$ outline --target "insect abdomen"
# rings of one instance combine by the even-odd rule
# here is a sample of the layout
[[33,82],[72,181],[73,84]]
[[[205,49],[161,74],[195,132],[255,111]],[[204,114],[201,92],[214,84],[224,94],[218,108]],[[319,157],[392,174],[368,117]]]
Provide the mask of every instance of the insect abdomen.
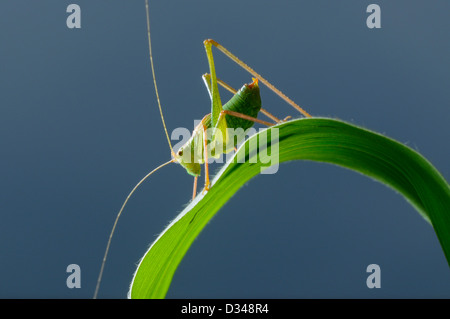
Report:
[[[223,104],[223,109],[247,115],[256,118],[261,108],[261,103],[260,92],[257,80],[255,79],[251,84],[245,84],[224,106]],[[230,128],[241,128],[245,130],[253,126],[254,122],[237,117],[228,115],[226,117],[227,126]]]

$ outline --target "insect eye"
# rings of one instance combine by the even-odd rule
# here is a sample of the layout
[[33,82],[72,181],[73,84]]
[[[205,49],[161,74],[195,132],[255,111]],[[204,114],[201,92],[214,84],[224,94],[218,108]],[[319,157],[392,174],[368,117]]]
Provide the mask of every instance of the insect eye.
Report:
[[183,154],[183,150],[179,150],[177,154],[179,155],[177,156],[182,156]]

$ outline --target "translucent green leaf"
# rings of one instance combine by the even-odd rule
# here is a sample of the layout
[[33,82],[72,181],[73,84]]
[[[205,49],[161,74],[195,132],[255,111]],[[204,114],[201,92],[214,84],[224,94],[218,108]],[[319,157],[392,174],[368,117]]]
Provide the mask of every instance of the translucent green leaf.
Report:
[[[319,118],[310,118],[291,121],[275,126],[279,131],[279,162],[298,160],[310,160],[331,163],[351,169],[382,182],[398,192],[433,226],[447,259],[450,265],[450,187],[438,171],[420,154],[404,145],[384,136],[338,120]],[[164,298],[169,288],[173,276],[180,262],[196,237],[208,222],[236,191],[253,177],[260,173],[264,163],[250,163],[247,159],[246,163],[236,163],[232,161],[224,165],[213,181],[211,190],[204,195],[200,195],[177,216],[151,246],[142,259],[134,276],[129,293],[130,298]],[[262,133],[261,132],[248,139],[234,157],[246,155],[246,159],[251,158],[262,151],[270,152],[276,150],[270,143],[266,150],[263,145],[258,150],[255,142]]]

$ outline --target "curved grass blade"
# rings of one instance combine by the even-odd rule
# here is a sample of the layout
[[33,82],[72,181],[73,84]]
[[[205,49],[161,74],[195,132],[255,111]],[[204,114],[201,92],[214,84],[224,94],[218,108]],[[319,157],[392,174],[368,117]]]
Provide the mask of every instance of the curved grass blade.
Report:
[[[408,147],[384,136],[341,121],[323,118],[311,118],[291,121],[275,126],[279,131],[279,162],[298,160],[311,160],[336,164],[356,171],[382,182],[398,192],[433,226],[450,266],[450,188],[447,182],[433,166],[421,155]],[[237,190],[253,177],[260,173],[261,163],[252,164],[248,162],[240,164],[229,161],[214,178],[211,190],[204,195],[199,195],[178,215],[155,241],[141,260],[130,287],[129,298],[164,298],[178,265],[196,237],[215,214],[231,197]],[[249,138],[234,156],[254,156],[255,148],[249,150],[247,146],[256,140],[261,132]],[[266,149],[270,153],[272,147],[270,144]]]

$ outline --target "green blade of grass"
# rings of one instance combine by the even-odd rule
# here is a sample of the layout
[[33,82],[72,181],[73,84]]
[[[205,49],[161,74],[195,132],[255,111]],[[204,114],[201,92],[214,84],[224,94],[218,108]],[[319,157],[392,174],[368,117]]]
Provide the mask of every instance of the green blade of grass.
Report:
[[[450,187],[444,178],[425,158],[415,151],[387,137],[341,121],[323,118],[312,118],[291,121],[275,126],[279,131],[279,162],[298,160],[310,160],[331,163],[354,170],[384,183],[399,193],[433,226],[450,266]],[[256,163],[235,163],[231,161],[224,165],[214,179],[210,191],[203,195],[201,194],[180,213],[154,242],[141,260],[130,287],[129,298],[164,298],[169,288],[173,276],[180,262],[194,240],[208,222],[236,191],[253,177],[260,173],[261,167],[268,164]],[[242,156],[245,152],[246,158],[255,154],[255,147],[250,147],[261,132],[248,139],[234,156]],[[268,145],[267,150],[270,154],[272,146]]]

